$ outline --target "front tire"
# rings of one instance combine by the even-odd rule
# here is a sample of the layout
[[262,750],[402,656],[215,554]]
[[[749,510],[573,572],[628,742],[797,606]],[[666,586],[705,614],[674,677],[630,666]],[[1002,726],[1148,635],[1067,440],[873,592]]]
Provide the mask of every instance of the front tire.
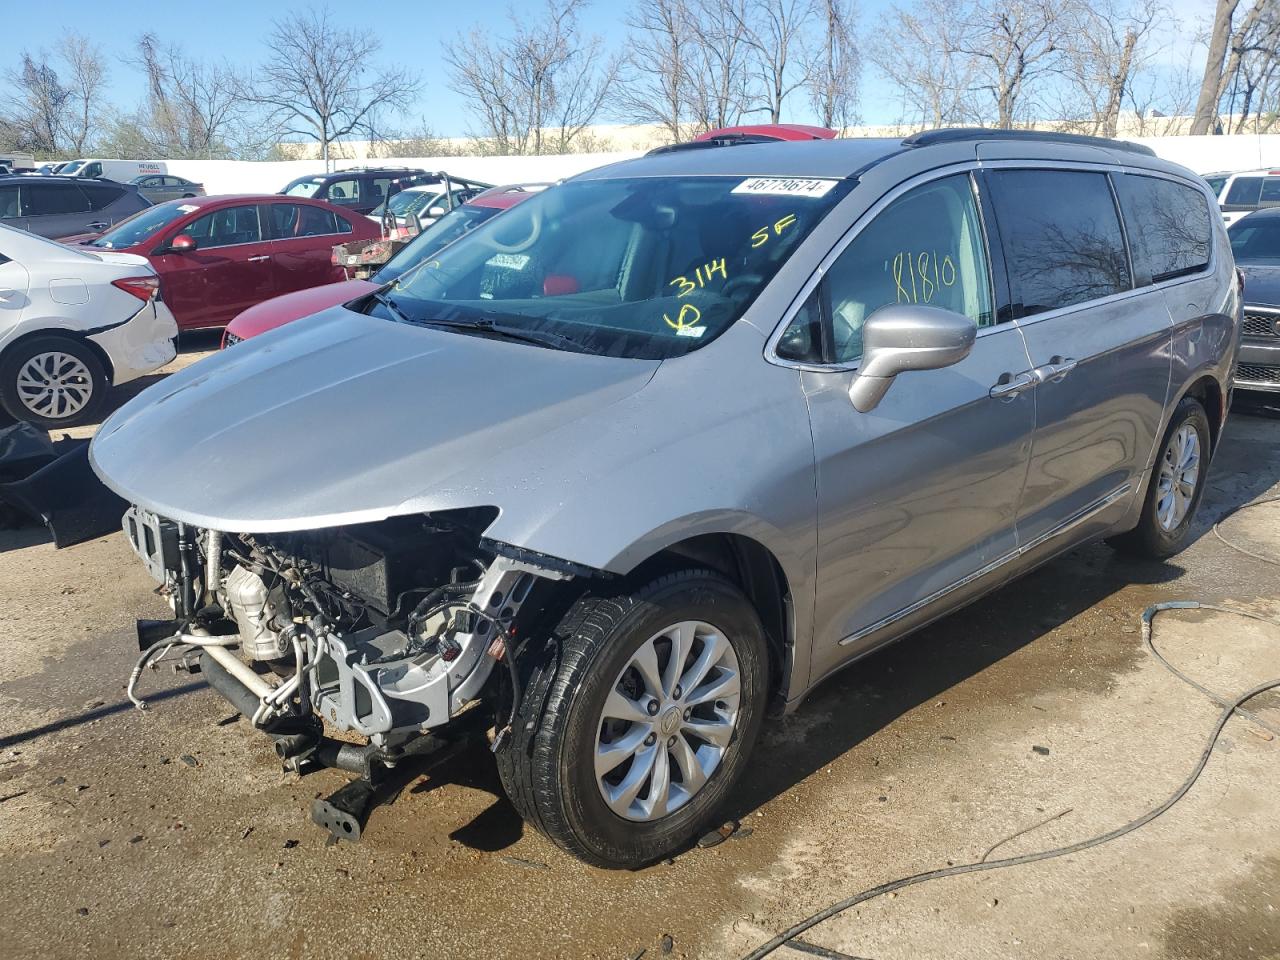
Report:
[[498,754],[499,772],[506,791],[522,816],[566,851],[596,867],[637,868],[673,854],[707,823],[740,778],[763,719],[767,685],[767,654],[764,631],[757,614],[741,591],[718,575],[702,570],[685,570],[648,580],[623,593],[583,596],[561,620],[550,641],[516,660],[525,678],[523,699],[510,737]]
[[105,400],[109,385],[104,365],[91,347],[76,338],[55,334],[32,337],[9,350],[0,361],[0,404],[9,415],[46,429],[72,426],[93,421]]
[[1138,525],[1132,530],[1109,540],[1113,547],[1126,554],[1142,558],[1163,560],[1183,549],[1204,491],[1210,453],[1210,434],[1208,417],[1201,403],[1193,397],[1186,397],[1177,405],[1161,442],[1160,452],[1151,474]]

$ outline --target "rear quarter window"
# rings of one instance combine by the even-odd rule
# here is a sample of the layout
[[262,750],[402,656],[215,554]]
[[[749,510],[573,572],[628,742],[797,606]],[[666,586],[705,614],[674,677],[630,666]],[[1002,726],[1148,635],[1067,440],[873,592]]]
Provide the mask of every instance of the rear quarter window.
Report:
[[99,210],[108,206],[124,195],[126,191],[122,188],[100,183],[89,183],[79,187],[87,197],[92,210]]
[[1132,280],[1119,217],[1106,173],[1066,170],[999,170],[988,174],[1016,312],[1028,316],[1109,296],[1132,288]]
[[1137,285],[1143,285],[1196,273],[1208,267],[1212,245],[1212,216],[1203,194],[1192,187],[1161,178],[1125,173],[1113,177],[1128,233]]

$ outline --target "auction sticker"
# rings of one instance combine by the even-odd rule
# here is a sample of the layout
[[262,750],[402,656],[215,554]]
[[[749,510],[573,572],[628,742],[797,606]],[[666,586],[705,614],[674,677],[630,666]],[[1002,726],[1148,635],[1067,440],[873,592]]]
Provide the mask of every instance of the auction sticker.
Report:
[[798,196],[815,198],[825,196],[839,181],[834,179],[806,178],[783,178],[757,177],[745,180],[732,189],[731,193],[738,194]]

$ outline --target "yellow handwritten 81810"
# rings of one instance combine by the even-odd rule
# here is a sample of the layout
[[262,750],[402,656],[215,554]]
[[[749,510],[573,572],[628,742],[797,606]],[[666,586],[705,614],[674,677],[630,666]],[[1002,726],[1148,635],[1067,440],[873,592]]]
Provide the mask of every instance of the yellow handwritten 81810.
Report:
[[954,286],[957,281],[957,269],[950,255],[939,257],[936,251],[903,251],[896,254],[891,261],[885,260],[885,269],[892,275],[896,288],[896,303],[931,303],[941,289]]

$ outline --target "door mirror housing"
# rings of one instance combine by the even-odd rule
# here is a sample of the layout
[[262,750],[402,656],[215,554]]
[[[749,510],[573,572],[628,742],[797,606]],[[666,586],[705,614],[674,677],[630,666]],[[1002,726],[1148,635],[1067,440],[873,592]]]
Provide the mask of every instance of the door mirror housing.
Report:
[[169,251],[177,253],[185,253],[193,251],[197,249],[197,241],[189,235],[184,233],[181,233],[174,237],[169,246]]
[[937,369],[955,364],[968,355],[975,341],[977,328],[973,320],[952,311],[928,306],[908,304],[892,304],[876,310],[866,321],[863,328],[863,356],[858,372],[849,389],[850,399],[859,412],[867,412],[878,406],[897,375],[907,371]]
[[438,218],[444,216],[447,211],[445,207],[440,205],[432,205],[427,212],[427,216],[431,218]]

